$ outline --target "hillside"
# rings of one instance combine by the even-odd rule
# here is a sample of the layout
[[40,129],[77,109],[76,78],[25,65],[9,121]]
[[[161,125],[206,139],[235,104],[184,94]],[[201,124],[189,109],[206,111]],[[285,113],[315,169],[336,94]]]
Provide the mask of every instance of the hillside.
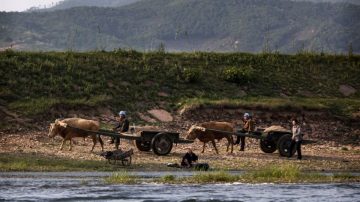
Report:
[[359,123],[360,113],[360,56],[344,56],[301,54],[294,55],[264,54],[257,55],[241,53],[231,54],[209,53],[188,53],[168,54],[161,52],[140,53],[133,51],[96,52],[80,53],[69,52],[61,53],[49,52],[31,53],[8,50],[0,53],[0,72],[2,76],[0,92],[0,114],[2,118],[0,129],[5,130],[47,126],[50,121],[60,117],[70,117],[77,116],[98,119],[104,116],[110,118],[120,109],[128,111],[131,118],[137,124],[151,124],[149,109],[164,109],[174,116],[175,120],[166,124],[167,130],[183,130],[193,123],[208,120],[218,120],[237,121],[245,110],[255,113],[260,126],[271,124],[286,124],[290,117],[304,114],[311,127],[313,137],[336,138],[342,140],[353,141],[359,139],[360,127]]
[[283,53],[297,53],[305,50],[309,51],[339,53],[347,53],[350,49],[355,53],[360,52],[360,7],[349,4],[333,4],[323,3],[315,4],[307,2],[295,2],[284,0],[229,0],[225,1],[215,0],[210,1],[202,0],[148,0],[116,8],[80,7],[50,12],[16,13],[0,13],[0,47],[11,47],[22,50],[74,50],[78,51],[95,50],[112,50],[120,48],[125,48],[141,50],[156,50],[160,45],[169,51],[221,51],[262,52],[279,51]]
[[[101,7],[118,7],[126,5],[139,1],[141,0],[63,0],[56,4],[56,5],[46,9],[40,9],[43,10],[50,11],[62,9],[67,9],[75,7],[82,7],[87,6],[92,7],[90,6]],[[328,2],[333,3],[345,3],[360,4],[360,1],[356,0],[291,0],[294,1],[308,1],[318,3]]]
[[46,9],[41,9],[43,10],[50,11],[63,9],[67,9],[75,7],[82,7],[86,6],[90,7],[94,6],[95,7],[119,7],[133,3],[134,3],[140,0],[63,0],[54,6]]

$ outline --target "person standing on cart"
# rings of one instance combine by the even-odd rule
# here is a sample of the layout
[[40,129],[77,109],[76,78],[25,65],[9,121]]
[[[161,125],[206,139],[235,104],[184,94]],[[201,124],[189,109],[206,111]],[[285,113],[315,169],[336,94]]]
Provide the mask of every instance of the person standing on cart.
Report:
[[[243,119],[244,125],[241,131],[239,132],[246,133],[250,133],[254,131],[255,127],[255,123],[252,119],[252,118],[249,113],[244,113]],[[245,145],[245,136],[237,136],[237,140],[236,140],[235,144],[240,144],[240,151],[244,151]]]
[[[120,133],[125,132],[127,132],[129,129],[129,122],[127,118],[126,117],[126,112],[124,111],[120,111],[119,114],[119,119],[117,124],[116,127],[113,128],[114,131],[119,131]],[[112,139],[112,142],[116,141],[115,142],[115,148],[118,149],[119,149],[120,142],[120,138],[118,137],[116,137]]]

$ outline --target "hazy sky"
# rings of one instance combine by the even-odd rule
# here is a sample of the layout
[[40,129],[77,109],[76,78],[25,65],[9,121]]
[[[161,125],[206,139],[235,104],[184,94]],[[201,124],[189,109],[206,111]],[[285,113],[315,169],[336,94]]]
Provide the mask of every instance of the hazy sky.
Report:
[[24,11],[32,7],[37,7],[41,6],[42,7],[46,5],[47,6],[49,6],[58,2],[62,0],[0,0],[0,11]]

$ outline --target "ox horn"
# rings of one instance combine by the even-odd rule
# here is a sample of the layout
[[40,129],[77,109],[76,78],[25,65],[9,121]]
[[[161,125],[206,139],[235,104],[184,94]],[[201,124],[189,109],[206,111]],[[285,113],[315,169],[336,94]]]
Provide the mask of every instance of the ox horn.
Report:
[[60,126],[65,127],[67,127],[67,123],[65,123],[61,121],[57,121],[56,123]]

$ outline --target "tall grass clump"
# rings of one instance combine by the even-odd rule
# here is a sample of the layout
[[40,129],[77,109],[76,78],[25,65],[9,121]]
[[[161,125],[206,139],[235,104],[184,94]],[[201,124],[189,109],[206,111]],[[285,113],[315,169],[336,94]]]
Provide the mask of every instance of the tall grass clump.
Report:
[[254,68],[253,70],[252,66],[246,66],[238,67],[232,66],[230,67],[226,67],[222,72],[222,76],[224,80],[229,82],[241,84],[246,84],[250,82],[254,77]]
[[136,177],[127,173],[128,172],[117,172],[119,173],[115,173],[110,176],[105,178],[104,181],[109,184],[133,184],[137,182],[136,179]]
[[169,174],[170,175],[165,175],[160,178],[159,182],[164,183],[175,183],[177,180],[176,176]]
[[231,175],[230,173],[223,171],[218,171],[216,172],[201,172],[187,179],[186,181],[194,183],[230,183],[235,182],[239,180],[239,176],[235,175]]
[[294,165],[286,164],[285,165],[279,166],[273,166],[256,171],[253,171],[245,174],[241,176],[242,181],[249,182],[294,182],[298,181],[301,176],[301,172],[299,167]]
[[0,172],[17,171],[110,171],[115,169],[108,166],[101,161],[87,160],[73,160],[61,158],[53,158],[42,156],[37,156],[26,154],[19,155],[13,154],[2,153],[0,156]]
[[182,74],[184,81],[188,82],[189,83],[194,83],[200,81],[202,76],[202,71],[198,68],[184,68]]

